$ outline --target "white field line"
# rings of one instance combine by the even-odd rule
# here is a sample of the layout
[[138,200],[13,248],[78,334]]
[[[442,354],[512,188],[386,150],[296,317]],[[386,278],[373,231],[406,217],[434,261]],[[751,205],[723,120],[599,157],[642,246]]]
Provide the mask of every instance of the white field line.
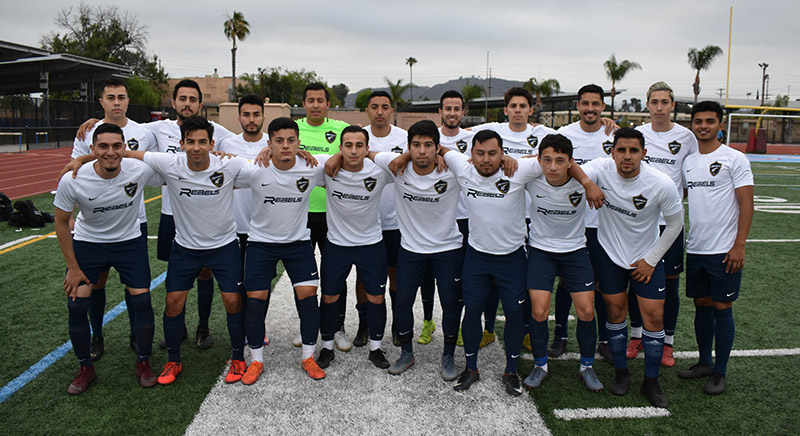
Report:
[[[800,355],[800,348],[783,348],[779,349],[763,349],[741,350],[731,350],[731,357],[776,357]],[[677,359],[698,359],[700,354],[696,351],[677,351],[672,354]],[[579,360],[581,355],[574,353],[565,353],[557,358],[552,358],[548,357],[548,360]],[[533,360],[533,355],[525,353],[520,357],[525,359]],[[644,358],[644,353],[640,352],[636,358]],[[712,351],[712,355],[715,356],[715,352]],[[601,358],[597,354],[595,358]]]
[[11,241],[2,245],[0,245],[0,250],[2,250],[13,246],[27,241],[33,239],[40,237],[42,235],[32,235],[12,241]]
[[666,409],[651,407],[616,407],[614,408],[596,408],[558,409],[554,409],[554,415],[558,418],[567,421],[578,419],[617,418],[647,418],[666,417],[670,416],[670,412]]

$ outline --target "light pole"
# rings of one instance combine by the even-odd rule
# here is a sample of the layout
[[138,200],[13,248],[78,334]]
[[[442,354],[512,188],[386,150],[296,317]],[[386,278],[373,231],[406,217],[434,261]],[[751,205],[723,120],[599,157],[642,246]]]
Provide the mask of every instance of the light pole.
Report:
[[758,66],[762,68],[762,80],[761,101],[761,105],[764,106],[765,96],[766,71],[768,64],[766,63],[759,63]]

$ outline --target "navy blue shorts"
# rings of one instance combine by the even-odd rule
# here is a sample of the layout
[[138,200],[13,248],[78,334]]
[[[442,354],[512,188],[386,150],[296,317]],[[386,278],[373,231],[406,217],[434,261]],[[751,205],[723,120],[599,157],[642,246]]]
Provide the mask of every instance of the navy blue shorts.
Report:
[[741,282],[742,270],[732,274],[725,271],[727,264],[723,263],[726,254],[703,255],[693,254],[687,254],[686,295],[691,298],[701,298],[711,296],[713,301],[720,302],[733,302],[738,298]]
[[325,244],[325,250],[321,262],[321,286],[323,295],[337,295],[347,291],[346,279],[355,264],[358,277],[367,293],[371,295],[384,295],[386,290],[387,270],[386,252],[383,240],[371,245],[347,247],[335,245],[328,240]]
[[400,248],[401,235],[399,228],[394,230],[386,230],[382,231],[382,235],[386,253],[387,265],[390,267],[397,267],[398,259],[398,255]]
[[600,265],[598,261],[602,257],[601,254],[602,249],[599,243],[597,234],[599,229],[595,228],[591,228],[587,227],[585,230],[586,243],[596,281],[599,281],[597,273],[599,269]]
[[276,275],[276,264],[280,259],[294,286],[318,286],[319,280],[313,245],[310,240],[304,240],[287,243],[271,243],[248,241],[245,256],[244,291],[253,291],[270,290],[272,282]]
[[[685,240],[684,229],[682,228],[680,233],[666,253],[663,258],[664,261],[665,275],[677,275],[684,271],[684,242]],[[661,225],[659,229],[662,234],[666,226]]]
[[460,248],[436,253],[424,254],[412,252],[401,247],[398,254],[397,275],[397,281],[398,293],[402,290],[415,290],[422,285],[424,277],[428,268],[433,268],[434,274],[440,294],[456,290],[461,281],[463,260],[463,250]]
[[507,306],[510,310],[512,304],[522,305],[527,298],[526,279],[527,262],[523,246],[511,253],[504,255],[497,255],[485,253],[476,250],[468,245],[464,259],[462,278],[463,299],[465,306],[483,305],[493,280],[495,281],[505,311]]
[[242,277],[242,267],[238,241],[234,240],[219,248],[200,250],[190,249],[180,246],[177,242],[173,242],[168,267],[166,281],[166,292],[185,291],[194,287],[194,281],[204,266],[209,268],[216,279],[221,292],[240,292]]
[[149,289],[151,280],[150,276],[149,257],[145,241],[140,237],[126,241],[111,243],[97,243],[73,240],[73,248],[79,267],[92,283],[97,283],[98,275],[112,267],[118,271],[121,283],[132,289]]
[[586,247],[572,252],[562,253],[549,252],[528,246],[527,276],[527,289],[552,291],[556,276],[560,276],[566,285],[569,292],[578,292],[591,291],[595,290],[594,276],[588,250]]
[[140,223],[140,231],[141,235],[140,238],[144,240],[145,244],[146,245],[147,245],[148,237],[148,232],[147,221]]
[[462,247],[466,247],[468,243],[469,228],[469,224],[468,219],[458,219],[457,224],[459,231],[462,235]]
[[664,300],[666,287],[665,282],[664,265],[664,261],[659,261],[654,270],[649,283],[645,284],[636,280],[631,277],[632,269],[625,269],[620,267],[613,263],[601,246],[601,255],[598,263],[600,264],[597,274],[601,291],[605,294],[613,295],[625,292],[630,288],[630,291],[643,298],[658,300]]
[[157,259],[164,261],[169,261],[171,250],[172,252],[172,243],[175,237],[176,233],[174,221],[174,217],[171,215],[167,215],[162,213],[159,221],[157,245]]

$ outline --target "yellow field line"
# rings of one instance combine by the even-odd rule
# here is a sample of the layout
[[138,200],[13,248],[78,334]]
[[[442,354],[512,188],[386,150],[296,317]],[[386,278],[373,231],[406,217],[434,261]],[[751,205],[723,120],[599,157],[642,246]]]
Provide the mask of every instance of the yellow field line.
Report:
[[[55,232],[51,232],[34,239],[27,241],[22,242],[18,244],[7,248],[0,251],[0,255],[13,251],[17,249],[36,242],[40,241],[56,234]],[[161,195],[145,200],[145,203],[147,203],[157,199],[161,199]]]

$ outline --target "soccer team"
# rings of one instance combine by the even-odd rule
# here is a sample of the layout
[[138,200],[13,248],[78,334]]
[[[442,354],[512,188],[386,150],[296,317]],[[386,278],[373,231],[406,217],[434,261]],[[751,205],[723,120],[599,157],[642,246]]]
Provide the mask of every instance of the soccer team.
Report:
[[[302,94],[307,118],[270,120],[264,136],[264,102],[252,94],[239,100],[239,136],[199,116],[203,97],[198,83],[184,79],[173,89],[173,106],[179,118],[140,125],[125,117],[128,103],[125,82],[112,79],[100,90],[105,119],[88,121],[76,139],[72,160],[59,182],[55,200],[57,237],[67,265],[64,289],[68,298],[69,332],[81,369],[67,389],[70,394],[81,394],[97,378],[92,363],[103,355],[102,318],[108,269],[115,267],[125,288],[138,381],[144,387],[173,384],[182,370],[180,347],[187,334],[184,302],[198,279],[198,348],[214,344],[208,326],[215,277],[225,306],[232,354],[225,382],[254,384],[264,370],[265,322],[278,260],[282,262],[294,289],[300,328],[301,366],[312,379],[323,379],[338,350],[369,345],[368,361],[399,376],[413,365],[413,305],[420,287],[425,315],[419,344],[431,341],[433,294],[439,290],[444,338],[440,376],[462,392],[479,380],[478,351],[493,340],[498,300],[503,303],[506,364],[502,380],[509,395],[540,386],[548,375],[547,359],[562,354],[567,343],[567,314],[575,301],[581,380],[592,392],[604,389],[593,369],[595,350],[616,367],[609,391],[625,396],[631,383],[626,361],[644,350],[645,372],[641,391],[655,407],[668,407],[668,399],[657,383],[660,365],[673,366],[672,346],[678,310],[678,274],[684,269],[683,198],[689,194],[686,295],[694,299],[699,362],[678,374],[682,378],[708,377],[706,393],[722,393],[735,330],[731,306],[738,296],[748,233],[753,213],[753,177],[746,157],[716,140],[723,114],[719,104],[701,101],[692,108],[691,131],[669,120],[675,104],[672,90],[662,81],[650,86],[646,98],[653,122],[630,130],[601,118],[604,92],[598,85],[586,85],[578,91],[579,120],[558,130],[527,123],[533,111],[533,95],[519,87],[505,92],[506,123],[489,123],[466,130],[459,127],[467,107],[458,91],[446,91],[440,99],[441,128],[430,121],[417,122],[406,131],[392,125],[392,98],[387,92],[373,91],[365,108],[371,124],[365,128],[326,118],[331,99],[323,84],[310,84]],[[143,196],[144,185],[163,186],[157,257],[168,262],[163,330],[168,360],[157,377],[149,364],[154,332]],[[357,273],[356,297],[360,329],[351,343],[344,330],[348,273],[354,265]],[[387,321],[386,289],[388,279],[393,340],[401,354],[390,364],[381,346]],[[522,346],[530,346],[536,366],[523,381],[516,372]],[[554,341],[548,349],[550,302],[557,276]],[[453,354],[462,337],[467,367],[458,372]],[[315,245],[322,253],[319,269],[314,255]],[[251,364],[245,364],[244,346],[249,347]],[[632,339],[627,342],[629,313]],[[322,348],[315,358],[317,336]]]

